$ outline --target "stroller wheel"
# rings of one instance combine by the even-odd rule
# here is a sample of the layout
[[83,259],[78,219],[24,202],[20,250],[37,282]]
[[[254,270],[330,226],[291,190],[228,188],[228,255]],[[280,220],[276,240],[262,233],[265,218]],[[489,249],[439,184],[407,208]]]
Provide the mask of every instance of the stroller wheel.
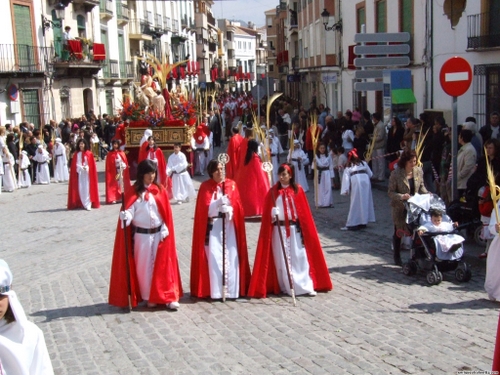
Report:
[[483,226],[479,226],[475,229],[474,234],[474,239],[475,243],[481,246],[486,246],[487,240],[481,238],[481,235],[484,228]]
[[443,274],[439,271],[437,271],[438,279],[439,280],[438,284],[442,282],[443,280]]
[[472,274],[470,268],[465,262],[460,265],[459,265],[455,271],[455,277],[457,281],[462,282],[468,282],[471,278]]
[[418,269],[417,266],[417,264],[412,260],[409,261],[403,264],[403,274],[407,276],[411,276],[416,274]]
[[429,285],[435,285],[439,284],[442,280],[442,274],[441,277],[440,277],[439,273],[433,270],[434,271],[431,271],[427,272],[426,276],[426,280]]

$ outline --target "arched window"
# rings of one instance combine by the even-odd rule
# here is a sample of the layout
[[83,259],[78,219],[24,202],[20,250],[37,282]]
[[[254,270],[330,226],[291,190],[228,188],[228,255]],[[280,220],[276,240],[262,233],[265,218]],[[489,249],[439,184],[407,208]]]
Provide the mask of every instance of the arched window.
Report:
[[86,21],[85,17],[81,15],[77,15],[77,24],[78,36],[81,38],[86,38]]

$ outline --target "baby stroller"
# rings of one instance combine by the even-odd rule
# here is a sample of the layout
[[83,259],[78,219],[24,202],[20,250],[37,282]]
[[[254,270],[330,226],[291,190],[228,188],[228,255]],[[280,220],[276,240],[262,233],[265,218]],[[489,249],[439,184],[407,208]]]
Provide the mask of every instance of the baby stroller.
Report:
[[456,280],[460,282],[468,282],[472,276],[470,266],[462,259],[464,252],[462,244],[453,247],[445,252],[440,245],[441,241],[448,238],[435,240],[437,236],[448,236],[456,233],[460,227],[454,230],[443,232],[425,232],[419,235],[418,228],[431,222],[430,210],[434,209],[443,212],[442,221],[448,224],[443,226],[451,227],[452,222],[450,218],[445,212],[445,204],[443,200],[436,195],[418,195],[418,194],[408,200],[407,205],[407,222],[413,233],[413,242],[410,251],[410,257],[409,261],[403,264],[403,273],[408,276],[414,275],[420,270],[426,272],[426,280],[429,285],[438,285],[443,279],[443,272],[454,271]]

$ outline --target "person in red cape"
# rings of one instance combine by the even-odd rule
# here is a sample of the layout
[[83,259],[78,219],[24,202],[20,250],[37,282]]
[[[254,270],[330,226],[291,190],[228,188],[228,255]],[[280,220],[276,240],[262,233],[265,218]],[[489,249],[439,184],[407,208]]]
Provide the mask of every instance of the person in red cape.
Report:
[[130,183],[129,168],[127,158],[124,152],[119,150],[120,144],[120,140],[112,140],[112,151],[108,152],[106,159],[106,168],[105,172],[106,178],[106,204],[113,204],[121,200],[121,195],[120,180],[116,178],[120,172],[120,165],[122,166],[124,183],[124,186],[130,186],[131,182]]
[[235,173],[237,169],[238,165],[238,159],[239,149],[242,142],[243,138],[239,133],[239,127],[232,127],[232,136],[228,143],[227,153],[229,157],[229,161],[226,165],[226,177],[234,180]]
[[239,169],[241,169],[245,160],[246,155],[247,153],[248,143],[250,139],[253,139],[253,129],[249,127],[245,128],[245,136],[242,141],[238,150],[237,163],[238,161],[238,163],[234,172],[235,177],[238,173]]
[[68,188],[68,194],[67,209],[85,208],[87,210],[100,207],[97,172],[95,160],[93,155],[86,140],[82,138],[77,141],[76,148],[78,150],[73,156],[70,170],[70,174]]
[[140,141],[139,146],[139,154],[137,163],[138,162],[139,163],[147,158],[147,148],[149,147],[148,138],[153,135],[153,131],[150,129],[146,129],[143,136]]
[[[150,160],[145,160],[138,164],[137,179],[131,188],[126,189],[124,208],[121,212],[116,232],[111,270],[108,303],[120,307],[127,307],[129,303],[128,298],[128,280],[130,280],[130,292],[132,308],[136,306],[143,301],[147,301],[149,307],[155,307],[159,304],[166,305],[170,309],[175,310],[179,308],[179,299],[183,294],[175,243],[174,227],[171,209],[166,191],[156,180],[157,164]],[[124,221],[126,225],[125,229],[121,229]]]
[[191,147],[195,154],[195,168],[194,173],[199,175],[204,176],[204,171],[206,167],[209,149],[210,149],[210,145],[209,138],[206,133],[204,125],[198,125],[195,132],[192,137],[191,142]]
[[120,121],[116,128],[115,135],[112,140],[120,140],[121,145],[120,147],[122,151],[125,149],[126,143],[126,126],[124,122],[122,121]]
[[244,160],[239,169],[235,178],[236,184],[240,190],[249,192],[242,201],[245,217],[259,216],[263,214],[264,202],[261,196],[269,191],[269,178],[266,172],[262,168],[262,162],[258,154],[258,150],[259,146],[256,140],[250,139],[247,145],[247,152]]
[[166,173],[166,164],[164,156],[162,151],[155,143],[154,136],[148,136],[148,146],[146,149],[146,159],[152,161],[157,164],[157,171],[158,183],[164,187],[168,188],[169,184],[168,177]]
[[[278,168],[279,182],[272,187],[265,197],[264,209],[254,265],[248,296],[259,298],[265,298],[268,293],[277,294],[284,292],[291,295],[291,291],[284,261],[283,250],[284,246],[291,270],[295,295],[306,294],[312,296],[316,295],[316,291],[328,291],[333,288],[329,273],[317,232],[306,196],[302,188],[295,183],[291,164],[285,163]],[[278,230],[281,230],[283,242],[281,242]]]
[[196,206],[192,244],[191,271],[190,281],[191,295],[200,298],[210,297],[214,299],[222,299],[222,217],[225,216],[226,260],[227,289],[226,298],[235,298],[246,296],[250,279],[250,275],[243,210],[238,190],[234,181],[227,179],[223,182],[222,165],[216,160],[211,160],[208,165],[207,170],[211,178],[200,185]]

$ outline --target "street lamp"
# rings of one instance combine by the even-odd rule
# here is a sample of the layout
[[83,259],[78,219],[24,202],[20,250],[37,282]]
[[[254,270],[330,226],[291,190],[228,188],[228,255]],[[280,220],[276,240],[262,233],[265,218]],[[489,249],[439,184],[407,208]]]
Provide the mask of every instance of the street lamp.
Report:
[[342,20],[339,20],[336,24],[334,16],[332,16],[334,24],[332,26],[328,26],[328,25],[330,18],[330,14],[325,8],[321,14],[321,16],[323,20],[323,24],[325,28],[326,31],[336,30],[340,31],[341,34],[342,32]]

